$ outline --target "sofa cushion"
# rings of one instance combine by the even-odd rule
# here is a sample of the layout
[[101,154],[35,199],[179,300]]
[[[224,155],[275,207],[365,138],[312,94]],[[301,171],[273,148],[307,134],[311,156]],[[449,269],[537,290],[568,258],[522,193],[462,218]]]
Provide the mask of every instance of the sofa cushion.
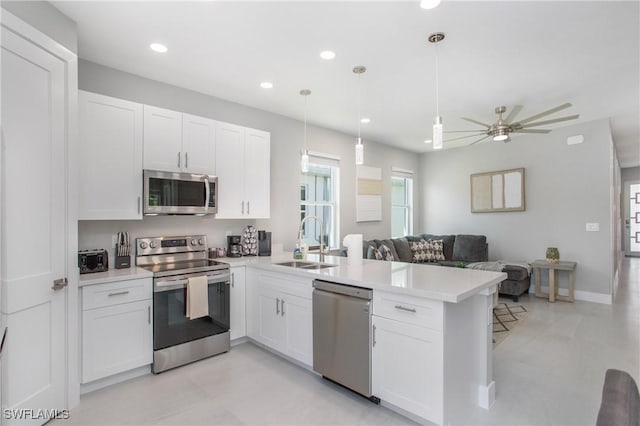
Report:
[[369,244],[366,258],[368,259],[379,260],[383,260],[383,256],[379,249]]
[[399,256],[395,259],[404,262],[411,262],[413,257],[408,240],[405,238],[398,238],[392,240],[395,250],[398,255]]
[[432,261],[434,256],[429,244],[423,239],[419,241],[411,241],[409,242],[412,254],[412,263],[420,263]]
[[[378,249],[382,256],[383,260],[388,261],[392,261],[396,260],[394,256],[391,248],[390,248],[385,244],[381,244]],[[393,247],[392,243],[391,246]]]
[[640,425],[640,395],[636,384],[632,376],[625,371],[613,369],[607,369],[605,376],[604,385],[602,391],[602,399],[595,426],[624,425]]
[[372,247],[377,248],[377,246],[374,241],[371,241],[363,240],[363,258],[365,258],[366,259],[368,255],[368,250],[369,246],[374,246]]
[[471,262],[476,262],[487,261],[487,251],[486,236],[482,235],[472,235],[458,234],[455,239],[453,250],[452,260],[456,261]]
[[440,235],[426,234],[422,234],[421,237],[426,240],[443,240],[443,252],[446,260],[450,260],[453,258],[453,254],[454,244],[456,236],[454,235]]
[[503,272],[507,273],[507,280],[517,281],[522,280],[529,279],[529,273],[527,269],[519,266],[514,265],[510,265],[506,264],[503,269]]
[[383,245],[387,247],[391,252],[391,255],[392,253],[394,259],[392,260],[399,260],[399,256],[397,251],[396,250],[394,243],[391,239],[383,239],[385,240],[380,240],[379,239],[380,243],[378,247],[380,249]]
[[428,240],[427,243],[430,247],[430,249],[433,253],[433,262],[436,262],[445,261],[446,259],[443,252],[443,240]]

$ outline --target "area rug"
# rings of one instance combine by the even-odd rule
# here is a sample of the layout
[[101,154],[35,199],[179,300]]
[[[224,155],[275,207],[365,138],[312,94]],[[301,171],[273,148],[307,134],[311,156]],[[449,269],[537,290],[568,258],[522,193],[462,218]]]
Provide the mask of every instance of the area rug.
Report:
[[498,303],[493,310],[494,319],[493,322],[493,338],[494,348],[506,338],[512,330],[526,319],[528,313],[525,307],[521,305],[514,305],[510,306],[505,303]]

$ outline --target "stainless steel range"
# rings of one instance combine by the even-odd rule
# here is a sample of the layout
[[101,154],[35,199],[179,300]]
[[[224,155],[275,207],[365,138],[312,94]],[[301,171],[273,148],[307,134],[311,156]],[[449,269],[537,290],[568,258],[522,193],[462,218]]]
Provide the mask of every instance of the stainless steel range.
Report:
[[[166,370],[224,352],[230,349],[230,335],[229,331],[230,317],[229,281],[230,277],[229,268],[227,264],[208,259],[206,235],[141,238],[136,239],[137,255],[135,264],[153,272],[154,359],[152,369],[156,374]],[[209,314],[192,320],[188,317],[187,308],[188,292],[193,291],[192,298],[196,293],[195,280],[206,276],[206,304]],[[205,301],[199,300],[200,305]]]

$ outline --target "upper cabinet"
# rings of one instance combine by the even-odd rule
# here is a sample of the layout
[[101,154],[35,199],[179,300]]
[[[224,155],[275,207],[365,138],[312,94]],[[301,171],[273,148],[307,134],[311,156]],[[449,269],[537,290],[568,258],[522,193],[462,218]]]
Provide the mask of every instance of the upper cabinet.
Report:
[[216,172],[218,179],[218,209],[217,218],[268,218],[270,214],[270,133],[231,124],[217,122],[216,132]]
[[178,112],[145,105],[144,110],[144,168],[154,170],[197,173],[215,175],[215,121]]
[[79,199],[79,211],[78,216],[80,220],[141,219],[143,136],[143,105],[84,91],[78,91],[79,109]]

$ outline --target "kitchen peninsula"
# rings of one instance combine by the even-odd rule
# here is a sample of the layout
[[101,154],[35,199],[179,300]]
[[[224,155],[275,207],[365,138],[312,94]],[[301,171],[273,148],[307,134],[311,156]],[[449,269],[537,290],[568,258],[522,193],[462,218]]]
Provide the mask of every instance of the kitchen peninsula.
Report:
[[[226,259],[233,270],[244,269],[246,283],[246,335],[253,341],[308,369],[313,365],[312,283],[315,279],[373,289],[372,316],[372,392],[386,406],[417,421],[427,420],[439,424],[464,423],[473,407],[489,408],[494,401],[495,387],[492,375],[492,306],[497,284],[506,278],[505,273],[371,260],[350,261],[346,258],[328,256],[323,263],[334,266],[317,269],[308,269],[277,264],[291,261],[291,255],[282,256]],[[317,261],[317,256],[310,254],[308,261]]]

